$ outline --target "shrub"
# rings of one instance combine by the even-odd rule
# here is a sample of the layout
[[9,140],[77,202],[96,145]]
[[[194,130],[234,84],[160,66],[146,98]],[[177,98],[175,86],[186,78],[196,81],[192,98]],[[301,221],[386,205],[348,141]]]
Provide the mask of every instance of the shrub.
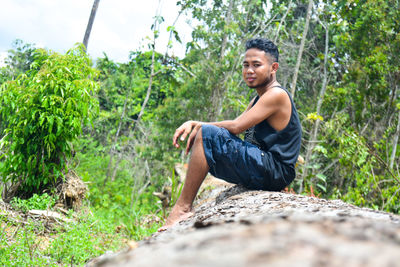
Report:
[[90,61],[82,46],[77,46],[63,55],[40,49],[35,51],[34,60],[29,71],[19,76],[16,80],[4,83],[0,89],[0,117],[5,128],[3,137],[0,141],[0,147],[4,152],[2,156],[4,161],[0,170],[3,181],[19,185],[19,195],[29,196],[46,188],[53,188],[67,170],[67,162],[73,152],[70,143],[80,135],[83,125],[91,121],[98,107],[97,101],[93,96],[98,86],[92,79],[98,74],[90,65]]

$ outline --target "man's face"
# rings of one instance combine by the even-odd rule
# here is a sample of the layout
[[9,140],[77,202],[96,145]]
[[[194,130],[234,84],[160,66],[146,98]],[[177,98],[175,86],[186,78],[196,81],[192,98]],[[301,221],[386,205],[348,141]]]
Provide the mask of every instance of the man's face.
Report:
[[263,51],[256,48],[251,48],[246,51],[245,56],[243,62],[243,68],[242,72],[243,74],[243,78],[246,84],[251,88],[259,88],[268,85],[273,79],[273,74],[276,72],[278,64],[276,62],[272,63],[271,57]]

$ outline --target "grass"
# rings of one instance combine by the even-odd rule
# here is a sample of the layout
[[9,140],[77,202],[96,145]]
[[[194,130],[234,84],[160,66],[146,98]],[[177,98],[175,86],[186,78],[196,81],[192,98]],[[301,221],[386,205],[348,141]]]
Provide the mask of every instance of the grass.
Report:
[[27,221],[26,225],[22,223],[9,222],[7,217],[1,215],[0,250],[0,266],[59,266],[53,258],[48,256],[42,248],[43,243],[43,238],[40,234],[36,234],[36,230],[40,230],[41,226],[32,221]]
[[141,238],[150,234],[156,229],[157,225],[147,228],[147,224],[139,225],[131,224],[130,226],[118,225],[104,217],[99,217],[100,213],[92,213],[88,210],[77,213],[71,215],[71,219],[75,217],[79,218],[63,224],[53,229],[52,233],[48,233],[45,226],[46,222],[30,219],[26,221],[22,218],[10,218],[4,214],[0,216],[1,227],[0,238],[0,266],[82,266],[91,259],[103,254],[107,251],[117,251],[122,249],[127,246],[127,242],[132,238],[131,231],[137,232],[136,238]]
[[116,233],[113,225],[107,223],[85,213],[78,221],[74,221],[66,225],[65,232],[63,228],[58,229],[57,233],[52,237],[53,239],[51,243],[45,252],[53,259],[60,263],[67,264],[75,264],[80,265],[85,263],[90,259],[105,253],[108,250],[115,251],[120,249],[126,245],[127,237],[122,233]]
[[[7,215],[7,211],[2,211],[0,205],[0,222],[1,226],[0,239],[0,266],[83,266],[90,260],[103,254],[107,251],[115,252],[125,248],[129,240],[140,240],[154,233],[162,225],[162,207],[153,193],[156,189],[154,181],[148,182],[142,179],[143,175],[139,175],[142,168],[139,163],[134,169],[129,162],[121,162],[120,169],[117,173],[115,180],[104,184],[108,159],[101,154],[89,153],[85,154],[78,152],[79,163],[75,169],[78,174],[88,186],[88,191],[80,212],[70,211],[68,216],[71,220],[55,227],[49,232],[46,221],[40,220],[26,220],[23,215],[19,218],[14,218]],[[12,203],[13,208],[23,214],[32,209],[51,209],[55,202],[47,195],[43,194],[26,200],[14,199]],[[85,148],[92,152],[98,148]]]

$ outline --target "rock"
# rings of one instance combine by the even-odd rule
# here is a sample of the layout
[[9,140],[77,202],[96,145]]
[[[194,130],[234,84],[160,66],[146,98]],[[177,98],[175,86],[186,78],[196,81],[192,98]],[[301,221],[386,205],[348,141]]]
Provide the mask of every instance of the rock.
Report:
[[196,207],[196,214],[190,218],[161,233],[156,233],[151,237],[138,243],[138,247],[104,257],[88,263],[87,266],[252,266],[394,266],[400,266],[400,217],[392,214],[354,206],[338,200],[328,200],[279,192],[251,191],[235,186],[221,192],[214,198],[207,196],[209,200],[205,202],[199,201],[200,205]]

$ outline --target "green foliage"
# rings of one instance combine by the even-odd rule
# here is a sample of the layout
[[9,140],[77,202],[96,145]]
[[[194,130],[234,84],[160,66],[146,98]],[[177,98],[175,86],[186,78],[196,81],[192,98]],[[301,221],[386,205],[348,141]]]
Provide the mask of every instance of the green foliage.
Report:
[[20,190],[29,194],[36,192],[41,188],[54,185],[58,179],[62,177],[67,167],[67,161],[71,156],[72,149],[70,142],[77,138],[82,130],[82,125],[91,121],[96,112],[97,102],[93,95],[98,85],[92,79],[96,76],[96,71],[90,67],[90,62],[81,45],[69,50],[64,56],[42,50],[36,50],[30,71],[20,76],[14,81],[7,82],[1,87],[0,96],[1,102],[0,115],[6,126],[0,145],[5,152],[4,157],[4,163],[1,170],[3,182],[21,183]]
[[[161,216],[161,206],[157,202],[157,198],[152,194],[161,184],[158,177],[148,177],[146,174],[146,158],[138,155],[134,162],[124,159],[119,163],[114,180],[105,180],[107,169],[103,167],[109,162],[109,157],[105,155],[108,151],[104,154],[104,149],[93,140],[88,138],[81,140],[76,146],[78,152],[76,158],[80,160],[77,162],[76,171],[89,186],[89,191],[87,195],[88,201],[97,217],[103,220],[118,226],[122,226],[122,231],[131,238],[138,240],[152,233],[160,227],[160,221],[157,216]],[[150,167],[152,172],[160,172],[154,164]]]
[[315,168],[316,178],[306,182],[309,184],[321,184],[321,175],[323,175],[322,181],[326,186],[326,190],[320,187],[322,193],[332,198],[339,198],[356,205],[363,206],[395,212],[399,212],[399,205],[392,200],[398,198],[398,190],[400,183],[394,176],[380,155],[379,151],[382,147],[377,143],[370,145],[366,137],[361,135],[350,126],[349,127],[350,120],[349,116],[345,114],[340,114],[325,123],[322,133],[326,139],[331,141],[316,147],[315,152],[315,157],[326,162],[338,161],[338,165],[324,171],[324,173],[318,173],[320,167]]
[[[20,181],[38,186],[53,183],[65,170],[73,142],[76,153],[72,165],[90,188],[86,204],[94,213],[71,225],[64,233],[54,237],[54,241],[44,254],[32,248],[34,234],[28,231],[21,243],[15,242],[10,245],[22,259],[14,259],[21,265],[83,264],[87,259],[116,246],[111,240],[112,236],[140,239],[151,234],[160,226],[164,210],[153,193],[161,190],[165,184],[172,185],[171,205],[177,200],[181,190],[174,173],[170,171],[176,162],[185,162],[187,158],[170,144],[175,128],[188,119],[205,120],[232,119],[241,113],[255,93],[241,82],[240,65],[245,41],[256,36],[266,37],[276,41],[280,49],[280,67],[277,80],[286,88],[291,83],[306,13],[305,1],[248,1],[192,0],[176,2],[182,10],[197,20],[184,59],[168,57],[156,52],[152,61],[153,51],[132,51],[129,63],[115,63],[106,56],[97,61],[98,78],[94,73],[86,56],[78,49],[63,56],[48,53],[20,43],[11,55],[9,65],[0,70],[1,93],[0,104],[0,130],[7,129],[3,134],[0,166],[5,181]],[[396,145],[399,105],[399,70],[400,38],[398,1],[355,0],[315,2],[299,74],[295,101],[302,121],[304,141],[309,140],[315,125],[319,123],[316,142],[305,168],[308,174],[304,179],[303,193],[329,198],[340,198],[353,204],[399,213],[400,209],[399,200],[400,184],[398,171],[400,152]],[[96,86],[91,79],[99,82],[98,98],[100,109],[99,115],[90,127],[83,127],[85,120],[96,112],[96,102],[92,99]],[[150,85],[151,92],[141,120],[137,121]],[[39,201],[15,199],[23,209]],[[163,21],[159,15],[152,27],[155,38],[160,34],[157,24]],[[173,25],[166,29],[179,42],[179,33]],[[325,95],[320,99],[325,73],[327,74]],[[69,87],[72,101],[65,98]],[[298,181],[292,185],[296,192],[300,185]],[[31,177],[39,178],[41,183],[32,182]],[[393,168],[389,165],[394,151]],[[317,110],[318,99],[323,105]],[[329,37],[325,52],[325,37]],[[156,46],[152,42],[148,47],[152,49]],[[8,262],[4,256],[1,263]],[[88,94],[81,88],[87,88]]]
[[46,230],[43,222],[30,220],[23,224],[8,221],[5,216],[1,216],[0,219],[2,226],[0,232],[0,266],[59,266],[76,265],[81,266],[91,259],[105,253],[107,251],[112,250],[116,251],[121,249],[125,244],[127,236],[122,232],[116,231],[115,225],[101,218],[86,212],[81,212],[78,214],[74,214],[77,219],[73,219],[72,222],[65,224],[54,230],[52,234],[42,235]]
[[35,230],[43,230],[43,226],[39,225],[33,221],[29,221],[25,227],[21,225],[15,225],[11,222],[7,222],[6,218],[2,215],[0,219],[2,226],[0,230],[0,266],[13,266],[17,267],[22,266],[58,266],[56,261],[39,250],[39,241],[35,232]]
[[[8,54],[6,59],[4,63],[7,64],[3,67],[0,67],[0,87],[4,83],[8,81],[13,80],[21,74],[29,70],[30,64],[34,61],[33,56],[36,50],[32,44],[26,44],[21,40],[16,39],[13,45],[13,49],[8,50]],[[0,119],[0,140],[3,135],[3,133],[5,126],[5,122]]]
[[66,231],[59,231],[50,245],[46,252],[53,259],[60,263],[68,265],[75,265],[73,264],[81,265],[85,263],[96,256],[104,254],[108,250],[114,250],[118,249],[123,245],[122,240],[124,236],[115,232],[114,225],[104,220],[99,220],[95,217],[89,216],[86,214],[82,214],[80,220],[69,223],[66,227]]
[[[128,116],[134,118],[139,112],[147,91],[150,76],[152,52],[139,52],[130,53],[130,62],[123,64],[117,64],[113,62],[106,57],[98,60],[97,66],[101,71],[100,80],[102,85],[99,91],[99,98],[101,108],[106,111],[116,111],[122,108],[126,99],[129,109]],[[169,58],[165,58],[160,54],[156,52],[154,71],[158,74],[153,78],[152,89],[152,94],[148,105],[150,110],[162,103],[163,99],[168,96],[173,92],[173,86],[177,84],[173,71],[176,67],[175,59]]]
[[0,86],[4,82],[9,80],[13,80],[21,74],[27,72],[30,68],[30,66],[34,60],[34,56],[36,49],[33,44],[24,43],[22,40],[17,39],[13,43],[13,49],[8,50],[8,55],[5,61],[6,67],[0,68]]
[[[192,75],[187,75],[187,81],[177,93],[174,100],[170,102],[174,108],[182,109],[186,116],[183,120],[195,118],[199,120],[212,121],[220,119],[231,119],[240,114],[247,105],[248,101],[254,96],[255,92],[242,85],[240,71],[241,55],[244,51],[244,41],[259,35],[266,36],[272,32],[262,27],[269,23],[270,17],[266,13],[267,1],[204,1],[194,0],[192,1],[179,1],[178,5],[199,21],[192,33],[193,40],[187,44],[188,53],[183,61],[186,68],[191,70]],[[176,127],[183,119],[179,118],[174,123]]]
[[395,106],[395,101],[398,97],[397,89],[398,77],[394,74],[400,63],[397,56],[400,44],[398,38],[400,30],[398,23],[400,12],[391,6],[396,6],[396,1],[359,1],[349,2],[341,1],[337,7],[344,29],[336,39],[336,54],[344,69],[344,74],[338,84],[337,88],[328,88],[328,95],[326,103],[327,110],[342,110],[343,114],[331,117],[325,128],[321,137],[326,141],[325,147],[328,152],[328,161],[338,159],[338,164],[330,176],[331,192],[336,192],[340,190],[343,199],[358,205],[398,212],[400,207],[391,200],[398,198],[400,182],[396,178],[395,170],[391,170],[388,165],[394,131],[390,123],[398,124],[392,116],[398,112]]
[[[310,24],[312,42],[307,39],[302,60],[295,101],[302,119],[304,145],[308,148],[307,140],[311,140],[318,118],[320,127],[317,133],[317,139],[311,157],[305,165],[308,174],[303,183],[305,192],[310,194],[310,188],[314,188],[314,194],[328,198],[340,198],[358,205],[395,212],[399,211],[398,205],[393,203],[393,199],[398,199],[400,183],[398,179],[399,149],[395,147],[396,137],[396,128],[399,123],[396,104],[399,97],[398,85],[399,79],[398,72],[399,34],[400,30],[398,22],[400,14],[397,1],[361,1],[330,1],[316,4]],[[290,51],[290,43],[300,24],[298,20],[285,20],[284,31],[292,34],[283,34],[280,39],[282,49]],[[282,74],[295,58],[283,51],[280,63],[280,82],[286,77]],[[320,97],[324,71],[327,71],[327,87],[320,110],[316,111],[316,104]],[[293,14],[290,10],[286,17],[295,18],[300,13],[302,6],[299,2],[292,6]],[[325,58],[325,39],[328,33],[327,65],[322,63]],[[298,181],[293,185],[296,193],[303,181]],[[393,159],[393,169],[389,164]],[[299,170],[300,177],[303,173]]]
[[56,199],[52,196],[51,196],[46,193],[45,193],[41,195],[34,194],[31,198],[27,199],[22,199],[15,197],[12,199],[11,203],[13,207],[20,210],[24,212],[26,212],[29,210],[36,209],[41,210],[45,210],[53,207],[56,201]]

